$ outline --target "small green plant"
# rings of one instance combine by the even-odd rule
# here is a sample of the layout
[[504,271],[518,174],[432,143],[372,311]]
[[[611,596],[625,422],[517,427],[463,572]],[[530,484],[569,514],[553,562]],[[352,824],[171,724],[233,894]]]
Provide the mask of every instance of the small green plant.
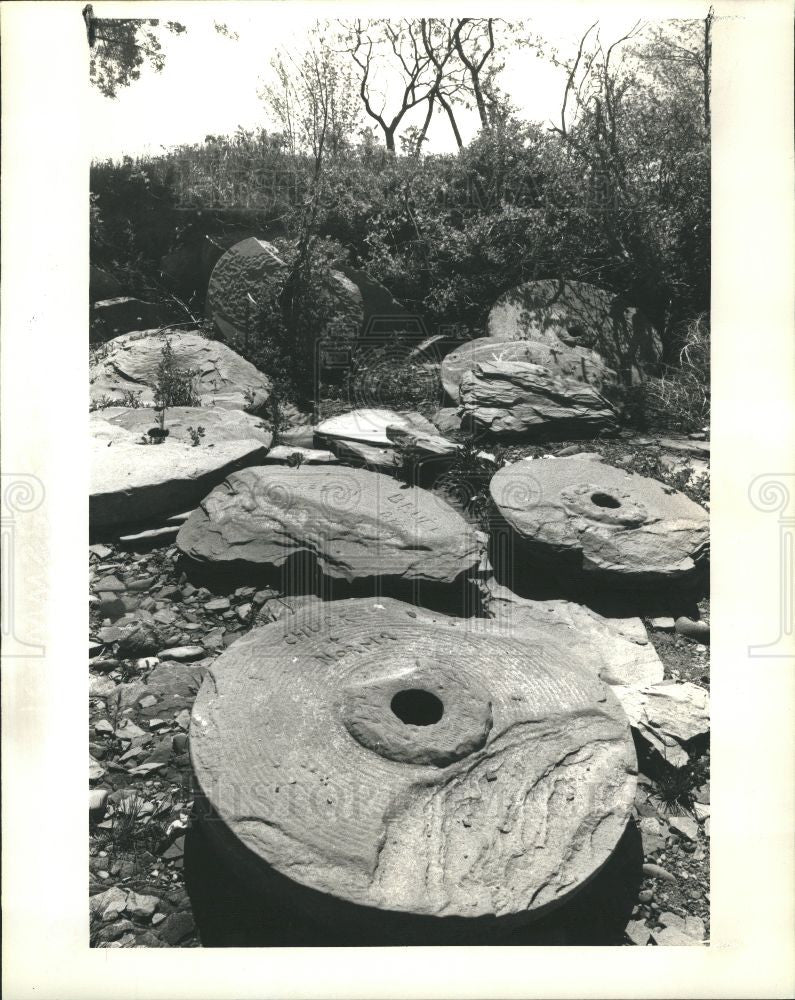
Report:
[[202,425],[196,428],[189,426],[187,429],[193,447],[199,446],[203,437],[205,436],[205,429]]
[[128,851],[137,852],[140,848],[154,853],[165,838],[165,828],[163,823],[157,820],[145,809],[146,800],[136,792],[123,798],[115,807],[109,829],[99,831],[97,843],[100,847],[114,851]]
[[493,503],[489,490],[489,484],[496,471],[505,464],[504,448],[496,449],[492,460],[484,455],[473,438],[468,436],[461,444],[453,461],[438,484],[442,490],[459,503],[485,530],[489,526],[493,509]]
[[649,797],[662,815],[692,815],[695,798],[695,791],[707,780],[709,772],[709,757],[704,755],[689,761],[684,767],[678,768],[666,767],[656,779]]

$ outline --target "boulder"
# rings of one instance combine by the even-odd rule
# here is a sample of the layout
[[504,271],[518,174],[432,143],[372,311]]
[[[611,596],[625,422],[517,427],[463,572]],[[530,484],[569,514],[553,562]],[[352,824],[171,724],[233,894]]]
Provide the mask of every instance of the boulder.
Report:
[[132,331],[139,331],[161,326],[173,318],[173,311],[159,304],[142,301],[131,297],[119,297],[97,301],[93,305],[91,311],[91,342],[103,342]]
[[646,743],[659,753],[673,768],[685,767],[689,760],[689,754],[683,744],[708,733],[710,728],[709,695],[705,689],[690,682],[674,682],[670,681],[639,688],[635,687],[614,686],[614,690],[622,705],[632,726]]
[[446,356],[441,363],[441,379],[446,393],[455,403],[459,403],[459,389],[462,378],[480,362],[520,361],[542,366],[553,375],[592,385],[598,390],[617,381],[616,373],[607,367],[596,352],[586,348],[576,347],[565,349],[541,342],[530,340],[501,340],[496,337],[485,337],[466,342]]
[[251,237],[236,244],[220,256],[212,271],[207,291],[207,313],[225,338],[235,341],[256,331],[264,309],[271,305],[280,289],[286,273],[286,265],[271,243]]
[[438,409],[431,419],[438,431],[443,435],[449,436],[458,434],[461,430],[461,417],[456,407],[443,407]]
[[463,377],[460,384],[460,411],[464,419],[470,421],[476,429],[497,435],[576,436],[589,436],[615,425],[615,411],[609,402],[592,386],[567,378],[555,375],[548,368],[526,362],[504,361],[478,362]]
[[315,437],[324,443],[333,443],[340,440],[358,442],[372,446],[389,448],[394,443],[387,434],[387,427],[411,428],[426,434],[435,435],[437,428],[419,413],[408,411],[400,412],[382,408],[364,408],[351,411],[320,422],[315,429]]
[[662,344],[658,333],[641,313],[620,296],[592,285],[575,281],[547,279],[525,283],[505,293],[492,308],[488,320],[488,336],[503,339],[526,339],[540,341],[565,350],[575,347],[586,348],[597,352],[609,367],[627,378],[638,381],[644,370],[653,371],[662,356]]
[[138,436],[124,428],[94,419],[91,423],[92,439],[92,469],[89,513],[92,530],[102,531],[164,518],[193,507],[230,473],[246,465],[257,464],[264,460],[267,450],[260,441],[249,439],[219,442],[212,447],[195,447],[167,437],[161,444],[143,444]]
[[177,364],[184,370],[197,371],[194,384],[201,405],[256,412],[268,399],[271,387],[268,378],[226,345],[206,338],[197,331],[185,331],[162,333],[152,331],[142,334],[129,334],[111,340],[90,364],[91,400],[96,403],[121,403],[131,393],[136,396],[140,405],[153,406],[157,374],[165,341],[170,342]]
[[708,512],[681,493],[672,490],[656,480],[633,474],[603,462],[597,454],[583,454],[564,458],[518,462],[500,469],[490,482],[491,495],[503,517],[539,560],[551,562],[560,569],[616,583],[657,585],[666,582],[681,582],[692,576],[707,559],[709,538]]
[[636,760],[627,722],[613,694],[577,658],[537,633],[532,644],[494,627],[472,632],[472,619],[451,618],[386,598],[315,604],[239,638],[211,667],[193,706],[190,731],[191,759],[197,782],[213,813],[204,831],[218,864],[244,877],[251,891],[265,899],[277,893],[286,906],[309,907],[318,924],[399,943],[483,942],[484,936],[525,923],[570,898],[606,863],[623,833],[631,811],[636,783]]
[[484,597],[488,614],[512,635],[521,636],[526,631],[534,632],[545,631],[551,641],[568,650],[607,684],[629,687],[644,687],[663,681],[663,665],[639,618],[607,618],[585,606],[564,600],[539,601],[522,598],[492,580],[486,581]]
[[[248,440],[258,442],[266,448],[270,447],[272,435],[261,420],[241,410],[223,409],[219,407],[207,406],[203,407],[168,407],[165,412],[164,427],[169,431],[168,440],[180,442],[203,448],[213,447],[220,442]],[[101,420],[129,431],[139,437],[145,436],[150,429],[158,427],[157,412],[149,407],[128,408],[124,407],[109,407],[92,413],[92,423]],[[204,432],[198,439],[198,444],[194,445],[194,438],[189,429],[198,434],[201,428]]]
[[237,561],[279,567],[297,553],[309,554],[326,576],[349,581],[386,577],[450,583],[479,563],[479,543],[473,528],[451,507],[434,494],[419,488],[402,486],[390,477],[361,469],[301,465],[293,469],[274,466],[247,469],[231,475],[200,504],[180,530],[177,539],[179,549],[194,560],[223,564]]
[[94,265],[90,265],[89,272],[89,300],[92,304],[102,300],[114,299],[122,295],[122,286],[114,277],[105,270]]
[[334,442],[333,446],[340,462],[355,466],[363,466],[377,471],[382,470],[392,472],[402,467],[402,460],[397,450],[393,448],[386,448],[367,444],[357,441],[339,440]]

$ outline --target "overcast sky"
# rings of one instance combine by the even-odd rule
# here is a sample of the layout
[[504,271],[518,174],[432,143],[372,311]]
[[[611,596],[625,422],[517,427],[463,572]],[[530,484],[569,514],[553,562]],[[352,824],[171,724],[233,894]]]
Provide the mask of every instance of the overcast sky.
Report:
[[[330,16],[330,8],[282,2],[257,2],[244,5],[210,2],[199,4],[134,4],[135,14],[168,18],[181,20],[189,29],[183,36],[164,35],[165,68],[159,74],[145,67],[140,78],[111,101],[91,88],[88,98],[92,133],[92,156],[98,158],[157,153],[170,146],[202,141],[207,134],[231,134],[239,125],[246,129],[273,126],[259,95],[273,53],[282,47],[299,48],[309,25],[320,15]],[[592,4],[551,9],[523,4],[522,17],[530,15],[529,26],[563,54],[572,55],[584,30],[598,18],[603,41],[610,42],[622,36],[645,10],[631,3],[609,8]],[[528,120],[543,121],[558,117],[565,81],[564,73],[525,48],[506,53],[506,69],[500,84]],[[428,149],[442,152],[456,147],[445,116],[439,116],[430,129]],[[465,141],[473,136],[478,126],[476,113],[462,110],[456,114]],[[130,15],[130,5],[95,3],[95,16]],[[214,22],[222,21],[239,36],[236,41],[217,33]],[[420,124],[426,110],[424,106],[404,124]],[[411,8],[391,8],[396,13],[414,13]],[[450,13],[443,8],[434,12],[441,16]],[[694,5],[692,16],[701,14]]]

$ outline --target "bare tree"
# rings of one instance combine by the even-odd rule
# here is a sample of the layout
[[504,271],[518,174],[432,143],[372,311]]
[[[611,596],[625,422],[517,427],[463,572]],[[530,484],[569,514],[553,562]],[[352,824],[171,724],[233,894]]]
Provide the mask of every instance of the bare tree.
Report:
[[463,148],[463,142],[452,105],[464,91],[463,67],[459,67],[454,58],[455,48],[453,20],[443,21],[436,19],[420,19],[420,30],[423,46],[435,70],[434,82],[428,97],[428,110],[420,136],[420,142],[425,140],[436,102],[443,109],[447,116],[459,149]]
[[[366,113],[382,130],[387,151],[394,152],[396,132],[409,111],[431,98],[435,90],[437,76],[434,65],[423,45],[418,22],[406,19],[396,21],[378,20],[364,22],[358,18],[350,28],[347,38],[348,51],[359,70],[359,93]],[[386,95],[378,93],[375,77],[378,62],[387,64],[383,69],[399,79],[398,91],[400,104],[394,113],[386,112]]]
[[486,101],[496,68],[487,65],[495,50],[494,18],[477,19],[464,18],[459,20],[453,32],[453,42],[459,58],[469,74],[469,81],[482,126],[485,131],[491,130],[491,122]]

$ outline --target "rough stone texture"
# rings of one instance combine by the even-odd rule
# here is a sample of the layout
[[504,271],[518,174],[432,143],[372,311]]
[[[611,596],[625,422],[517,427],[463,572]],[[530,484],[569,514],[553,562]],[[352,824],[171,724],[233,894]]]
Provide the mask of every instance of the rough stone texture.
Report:
[[113,299],[121,296],[122,290],[121,284],[113,276],[103,269],[90,264],[89,275],[89,300],[92,304],[99,301]]
[[[258,442],[266,448],[270,447],[273,436],[260,419],[242,411],[209,406],[203,407],[168,407],[165,414],[165,428],[169,431],[168,440],[193,445],[193,439],[187,428],[204,428],[204,434],[196,447],[203,448],[213,447],[222,442],[247,440]],[[158,425],[156,411],[147,407],[130,408],[120,407],[109,407],[92,413],[92,422],[100,419],[129,431],[139,438]]]
[[709,731],[709,695],[705,689],[690,682],[665,682],[642,688],[614,687],[615,691],[632,725],[644,739],[674,767],[683,767],[690,757],[681,744],[705,734]]
[[[207,303],[208,314],[224,336],[234,342],[257,330],[264,310],[272,305],[282,286],[287,270],[287,266],[274,247],[265,241],[251,237],[235,244],[222,255],[214,266],[208,286]],[[349,341],[357,337],[361,328],[363,311],[362,295],[356,284],[339,271],[331,271],[331,285],[326,289],[334,300],[333,318],[324,335],[339,337]]]
[[91,341],[105,341],[131,331],[144,330],[159,326],[169,320],[170,312],[159,304],[146,302],[132,297],[118,297],[94,302],[91,312]]
[[553,375],[592,385],[598,390],[617,381],[616,373],[607,367],[596,352],[586,348],[574,347],[567,349],[531,340],[500,340],[495,337],[485,337],[466,342],[446,356],[441,363],[441,379],[446,392],[454,402],[459,403],[459,388],[463,376],[477,364],[483,362],[519,361],[543,366]]
[[[207,296],[207,310],[214,323],[224,336],[234,340],[256,330],[262,311],[273,299],[278,292],[286,271],[286,265],[270,243],[252,237],[236,244],[222,255],[213,269],[209,282]],[[249,302],[248,295],[253,299],[253,303]]]
[[473,530],[455,510],[435,495],[416,487],[405,487],[387,476],[361,469],[312,467],[286,468],[267,466],[234,473],[205,499],[180,530],[177,540],[180,550],[196,560],[219,563],[241,560],[252,563],[280,566],[295,553],[311,553],[326,576],[349,580],[389,576],[450,583],[478,563],[478,540]]
[[580,347],[595,350],[613,370],[637,378],[643,370],[652,371],[662,355],[662,344],[658,334],[641,313],[618,296],[592,285],[580,282],[545,279],[526,283],[506,292],[492,308],[488,320],[488,335],[502,339],[526,339],[539,341],[566,349]]
[[564,600],[539,601],[522,598],[490,579],[486,584],[488,613],[504,628],[519,637],[526,629],[532,632],[546,631],[553,642],[568,650],[607,684],[640,687],[663,681],[664,667],[639,618],[608,618],[600,615],[585,606]]
[[139,523],[190,509],[229,473],[243,466],[262,462],[267,450],[259,441],[249,440],[220,442],[212,448],[195,447],[167,438],[161,444],[145,445],[132,432],[100,420],[93,420],[90,425],[92,434],[92,474],[89,510],[91,529],[101,530]]
[[491,495],[507,522],[533,549],[537,555],[557,562],[561,567],[616,581],[625,580],[634,584],[682,580],[692,574],[706,556],[709,538],[708,512],[682,494],[671,490],[656,480],[635,475],[602,462],[598,455],[583,454],[569,457],[515,463],[500,470],[490,482]]
[[460,385],[461,416],[471,420],[477,429],[500,435],[518,435],[531,433],[563,432],[588,435],[612,426],[615,421],[615,410],[592,386],[552,374],[548,368],[527,362],[509,361],[485,361],[478,363],[463,375]]
[[[626,720],[609,689],[575,658],[540,633],[531,645],[499,630],[471,632],[469,619],[453,619],[387,599],[332,602],[248,633],[215,662],[197,697],[191,718],[190,751],[197,782],[220,818],[207,824],[207,833],[226,862],[244,867],[253,884],[266,890],[275,872],[283,893],[315,889],[313,917],[335,921],[339,900],[359,905],[354,913],[364,920],[451,917],[460,921],[532,919],[547,907],[566,900],[607,861],[624,829],[635,793],[636,760]],[[415,690],[442,701],[442,718],[427,725],[403,706],[403,720],[391,709],[396,693]]]
[[202,406],[214,405],[235,410],[256,411],[266,402],[270,393],[270,383],[266,376],[224,344],[209,340],[196,331],[159,333],[151,331],[141,334],[131,334],[115,338],[107,344],[107,352],[90,366],[91,400],[97,403],[106,398],[119,403],[129,391],[139,394],[139,404],[152,405],[154,401],[153,391],[165,339],[169,339],[177,364],[184,370],[199,370],[195,386]]
[[323,442],[334,442],[339,440],[360,442],[372,446],[391,448],[393,442],[387,434],[387,428],[391,426],[401,428],[412,429],[435,436],[437,428],[419,413],[409,411],[402,412],[381,408],[364,408],[351,411],[325,420],[318,424],[315,429],[315,436]]

